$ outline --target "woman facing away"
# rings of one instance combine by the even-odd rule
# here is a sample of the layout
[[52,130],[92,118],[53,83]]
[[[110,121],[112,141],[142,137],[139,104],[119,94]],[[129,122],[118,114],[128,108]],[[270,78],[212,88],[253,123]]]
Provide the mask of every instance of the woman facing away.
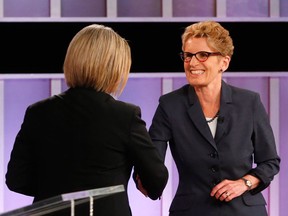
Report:
[[[128,182],[134,167],[143,186],[147,189],[147,194],[153,201],[160,197],[168,179],[168,172],[149,136],[145,123],[141,118],[141,112],[140,107],[117,100],[113,97],[121,94],[126,84],[131,65],[131,52],[127,41],[109,27],[97,24],[93,24],[85,27],[77,33],[69,44],[64,63],[64,75],[69,90],[32,104],[27,108],[21,128],[16,137],[12,151],[6,175],[6,183],[9,189],[15,192],[34,197],[34,203],[61,194],[119,185],[124,185],[125,192],[119,193],[98,199],[94,203],[94,215],[105,216],[132,216],[129,204],[127,190]],[[89,207],[82,205],[76,208],[76,216],[88,215]],[[70,215],[70,210],[57,213],[60,215]]]

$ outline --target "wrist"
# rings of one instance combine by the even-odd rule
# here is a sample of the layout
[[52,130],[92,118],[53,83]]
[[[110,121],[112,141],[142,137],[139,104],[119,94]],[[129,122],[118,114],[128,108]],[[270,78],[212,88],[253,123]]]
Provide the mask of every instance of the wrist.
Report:
[[247,190],[251,190],[253,185],[252,183],[253,182],[248,179],[243,177],[241,179],[243,180],[245,185],[247,188]]

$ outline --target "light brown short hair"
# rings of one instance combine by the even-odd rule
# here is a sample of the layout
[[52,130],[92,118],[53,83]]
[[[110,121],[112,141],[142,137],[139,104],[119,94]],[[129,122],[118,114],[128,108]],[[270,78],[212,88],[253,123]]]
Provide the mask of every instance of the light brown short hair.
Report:
[[219,52],[224,56],[228,55],[228,56],[232,57],[234,51],[234,47],[233,42],[228,30],[227,30],[217,22],[213,21],[204,21],[196,23],[195,23],[186,27],[184,32],[182,35],[182,49],[184,49],[184,46],[187,40],[192,37],[199,38],[203,37],[207,38],[207,42],[210,47],[214,50]]
[[131,51],[128,42],[118,34],[111,28],[103,25],[93,24],[85,27],[76,34],[69,45],[66,55],[63,68],[66,81],[68,87],[81,87],[92,88],[96,90],[117,95],[121,94],[126,84],[130,70],[131,64]]

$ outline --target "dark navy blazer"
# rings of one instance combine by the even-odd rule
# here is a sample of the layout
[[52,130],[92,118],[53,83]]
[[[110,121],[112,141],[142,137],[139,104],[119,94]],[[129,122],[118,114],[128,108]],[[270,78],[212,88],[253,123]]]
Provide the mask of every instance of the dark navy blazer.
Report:
[[[179,173],[179,184],[174,198],[170,208],[170,216],[263,216],[267,215],[264,198],[260,192],[268,187],[273,178],[279,171],[280,158],[277,154],[274,137],[267,114],[258,93],[231,86],[222,81],[220,112],[218,119],[216,133],[214,139],[207,123],[199,102],[193,87],[186,85],[179,89],[160,97],[159,104],[152,121],[149,133],[164,159],[168,142]],[[210,192],[215,185],[225,179],[236,180],[247,174],[255,175],[261,180],[261,184],[255,189],[245,193],[229,202],[221,202],[210,196]]]

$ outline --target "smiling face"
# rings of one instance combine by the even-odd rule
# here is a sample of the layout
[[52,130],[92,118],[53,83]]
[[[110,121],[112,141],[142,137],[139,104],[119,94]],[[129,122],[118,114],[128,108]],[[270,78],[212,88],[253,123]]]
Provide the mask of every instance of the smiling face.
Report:
[[[222,74],[228,67],[230,61],[230,57],[226,56],[216,55],[210,55],[206,61],[202,62],[198,60],[194,55],[190,61],[186,62],[184,60],[184,68],[187,80],[190,85],[197,87],[207,86],[210,84],[221,84]],[[191,37],[185,43],[183,47],[183,52],[188,52],[194,54],[201,51],[210,52],[214,53],[219,51],[213,50],[208,46],[207,39],[204,37],[199,38]]]

